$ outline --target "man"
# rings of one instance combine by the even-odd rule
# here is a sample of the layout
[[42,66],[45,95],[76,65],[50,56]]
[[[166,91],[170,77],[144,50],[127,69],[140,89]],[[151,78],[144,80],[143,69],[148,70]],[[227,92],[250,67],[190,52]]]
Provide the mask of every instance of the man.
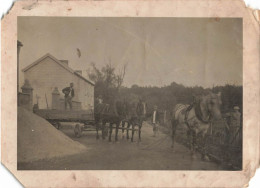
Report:
[[159,113],[157,109],[157,107],[155,104],[152,116],[153,131],[154,135],[152,136],[156,137],[157,134],[158,136],[159,121]]
[[67,104],[69,104],[70,108],[71,111],[72,109],[72,99],[74,96],[74,94],[73,83],[70,83],[70,87],[67,87],[62,90],[62,92],[66,95],[64,96],[65,98],[65,111],[67,108]]
[[97,98],[98,104],[102,104],[103,102],[102,94],[101,96],[100,94]]
[[230,141],[234,140],[233,141],[237,140],[237,139],[239,135],[238,135],[241,128],[241,113],[239,112],[239,108],[240,107],[236,106],[234,107],[234,111],[229,113],[225,114],[225,118],[229,121],[227,121],[228,127],[227,127],[229,134],[229,135],[232,140],[229,139],[229,141]]
[[143,121],[145,116],[143,115],[145,115],[144,112],[145,109],[144,108],[143,102],[140,98],[138,104],[137,102],[136,110],[137,118],[139,122],[140,125],[142,126]]
[[105,107],[105,104],[103,103],[103,99],[102,95],[100,95],[96,98],[96,102],[95,106],[94,111],[96,115],[100,115],[103,111]]
[[136,111],[138,116],[143,116],[144,114],[144,109],[143,104],[141,99],[139,99],[139,102],[137,104]]
[[142,103],[143,107],[143,112],[144,120],[146,120],[147,110],[146,111],[147,107],[147,106],[146,102],[143,101]]

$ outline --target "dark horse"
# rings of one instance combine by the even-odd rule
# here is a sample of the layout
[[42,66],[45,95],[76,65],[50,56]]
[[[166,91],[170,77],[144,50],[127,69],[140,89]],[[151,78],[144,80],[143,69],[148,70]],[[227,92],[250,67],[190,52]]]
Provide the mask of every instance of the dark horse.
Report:
[[172,148],[174,148],[175,136],[176,131],[178,125],[183,125],[185,124],[188,128],[188,132],[191,138],[192,138],[191,143],[191,147],[193,158],[196,150],[197,140],[198,135],[201,134],[202,138],[202,159],[208,160],[205,148],[206,141],[205,136],[211,124],[211,120],[216,119],[221,119],[220,105],[222,104],[221,99],[221,93],[215,94],[210,92],[209,94],[202,96],[191,105],[187,105],[179,104],[176,105],[173,111],[172,122]]
[[129,139],[129,134],[130,126],[132,131],[131,142],[135,141],[134,140],[134,134],[136,130],[135,128],[137,125],[138,129],[138,140],[140,143],[141,139],[141,132],[142,124],[144,119],[145,113],[144,107],[142,102],[140,101],[137,103],[134,102],[132,103],[131,104],[125,101],[124,102],[124,119],[122,122],[122,133],[124,134],[125,125],[127,122],[127,128],[126,126],[127,132],[127,139]]
[[[107,133],[106,124],[107,123],[109,123],[109,141],[111,141],[111,137],[113,129],[113,125],[115,125],[115,141],[118,141],[118,130],[122,129],[123,134],[125,129],[125,125],[127,122],[127,139],[129,139],[129,131],[131,126],[132,134],[131,140],[133,143],[134,134],[136,130],[135,127],[138,126],[139,140],[140,142],[141,140],[141,130],[143,119],[143,110],[139,100],[139,103],[130,103],[125,99],[126,100],[121,100],[117,99],[119,100],[115,100],[113,104],[106,104],[102,103],[96,105],[95,112],[96,130],[97,134],[96,136],[98,140],[99,138],[99,131],[101,128],[102,132],[102,138],[105,139]],[[120,128],[120,124],[122,124],[122,127]]]
[[111,137],[114,123],[116,126],[115,142],[116,141],[118,141],[118,132],[119,126],[122,120],[123,119],[124,119],[123,109],[123,105],[121,101],[116,101],[111,105],[112,104],[108,104],[100,103],[102,104],[97,104],[95,110],[96,132],[97,133],[96,138],[99,139],[99,131],[101,128],[102,132],[102,137],[104,140],[107,134],[106,123],[109,123],[109,142],[111,142]]

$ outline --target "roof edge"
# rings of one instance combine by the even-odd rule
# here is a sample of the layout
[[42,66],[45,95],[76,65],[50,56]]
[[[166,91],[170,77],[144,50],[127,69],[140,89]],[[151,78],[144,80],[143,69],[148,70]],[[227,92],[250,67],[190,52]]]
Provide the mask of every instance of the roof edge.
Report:
[[74,72],[75,76],[76,75],[90,84],[94,86],[96,85],[92,82],[88,80],[84,77],[75,71]]
[[31,68],[39,63],[46,58],[49,57],[52,59],[61,66],[73,74],[74,74],[90,84],[94,86],[96,85],[92,82],[86,79],[86,78],[79,74],[74,70],[67,66],[66,66],[62,63],[56,58],[52,55],[50,53],[46,53],[46,54],[35,61],[21,70],[24,72],[25,72]]

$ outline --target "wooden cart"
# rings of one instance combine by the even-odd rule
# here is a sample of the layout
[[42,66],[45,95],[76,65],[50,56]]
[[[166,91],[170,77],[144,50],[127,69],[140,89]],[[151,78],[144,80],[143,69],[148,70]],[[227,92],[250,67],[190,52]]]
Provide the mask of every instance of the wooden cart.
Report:
[[[98,136],[98,130],[101,130],[103,132],[103,136],[107,136],[108,134],[108,129],[110,129],[111,131],[109,135],[109,139],[111,142],[111,136],[112,129],[116,129],[116,141],[117,139],[117,134],[119,129],[128,131],[128,130],[136,132],[136,131],[139,132],[139,139],[140,137],[141,126],[137,129],[133,127],[132,128],[124,127],[119,127],[114,126],[114,124],[118,124],[119,125],[123,119],[123,118],[109,114],[104,114],[106,113],[101,114],[101,118],[95,118],[94,112],[90,110],[62,110],[40,109],[36,109],[35,108],[34,113],[41,117],[45,119],[54,126],[58,129],[60,128],[61,124],[61,122],[75,122],[76,124],[74,128],[74,132],[76,137],[81,137],[82,133],[85,131],[96,131],[97,133],[97,138]],[[109,127],[105,125],[103,126],[100,124],[105,123],[111,124]],[[133,133],[132,136],[131,140],[133,140]]]
[[[80,137],[83,131],[96,131],[96,129],[94,115],[93,111],[89,110],[63,110],[57,110],[43,109],[39,109],[34,111],[34,113],[45,119],[58,129],[60,128],[61,124],[61,122],[78,122],[75,126],[74,131],[76,137]],[[80,123],[84,124],[82,127]]]

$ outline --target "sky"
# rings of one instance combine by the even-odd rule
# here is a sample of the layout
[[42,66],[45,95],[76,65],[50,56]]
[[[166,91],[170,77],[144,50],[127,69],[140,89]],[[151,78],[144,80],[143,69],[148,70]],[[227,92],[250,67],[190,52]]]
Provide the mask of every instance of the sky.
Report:
[[[174,82],[188,86],[196,86],[209,87],[228,84],[242,85],[243,46],[242,35],[242,19],[238,18],[158,18],[136,18],[124,17],[120,18],[84,17],[18,17],[18,38],[23,44],[20,54],[20,69],[22,69],[47,53],[51,54],[58,59],[69,60],[69,66],[75,70],[83,70],[83,75],[87,78],[87,72],[90,68],[91,63],[95,63],[99,68],[110,62],[118,71],[127,63],[126,73],[123,85],[129,87],[135,84],[142,86],[163,86],[168,85]],[[23,74],[21,73],[20,80],[20,84],[23,83]],[[81,52],[81,58],[77,54],[77,47]]]

